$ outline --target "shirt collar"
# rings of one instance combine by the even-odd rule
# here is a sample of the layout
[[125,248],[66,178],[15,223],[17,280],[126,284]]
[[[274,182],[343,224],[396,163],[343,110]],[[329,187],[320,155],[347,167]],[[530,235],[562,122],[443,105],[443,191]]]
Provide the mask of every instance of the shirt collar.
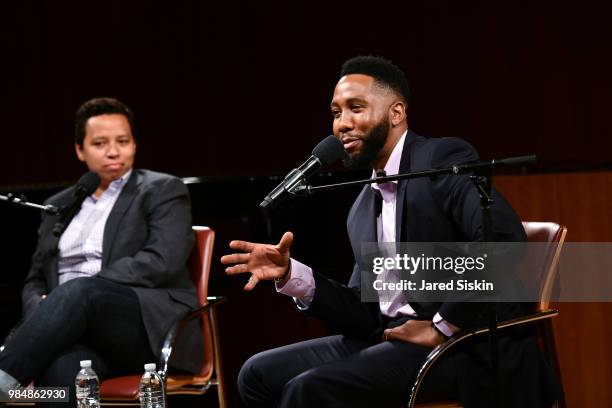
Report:
[[[123,175],[119,178],[112,181],[107,189],[103,194],[109,192],[113,195],[122,190],[132,173],[133,169],[130,169]],[[96,201],[101,197],[96,197],[94,191],[90,196],[90,198]]]
[[126,183],[130,176],[132,172],[132,168],[119,178],[114,180],[110,183],[109,188],[114,190],[121,189]]
[[[399,173],[400,164],[403,151],[404,143],[407,133],[407,129],[396,144],[384,168],[386,175],[394,175]],[[376,190],[379,190],[379,185],[375,183],[371,183],[371,187]],[[371,179],[376,177],[376,170],[373,170]],[[397,184],[397,179],[390,182],[396,184]]]

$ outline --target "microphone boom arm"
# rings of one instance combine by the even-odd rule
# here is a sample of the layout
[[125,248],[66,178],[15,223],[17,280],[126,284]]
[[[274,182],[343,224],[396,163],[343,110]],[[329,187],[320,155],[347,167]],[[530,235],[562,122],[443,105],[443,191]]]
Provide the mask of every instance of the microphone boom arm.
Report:
[[383,183],[396,180],[408,179],[426,177],[434,177],[442,175],[451,174],[457,175],[472,172],[479,174],[483,172],[490,172],[494,167],[498,167],[506,165],[513,165],[534,163],[537,159],[537,155],[527,155],[501,159],[494,159],[489,161],[467,164],[454,165],[448,168],[412,172],[352,181],[340,183],[319,186],[303,185],[296,185],[292,192],[292,195],[299,196],[311,195],[317,192],[333,190],[341,188],[374,183]]
[[56,215],[60,212],[58,208],[50,204],[46,205],[42,205],[34,203],[28,202],[25,196],[22,195],[18,196],[10,193],[7,195],[0,195],[0,201],[3,201],[20,206],[32,208],[37,209],[52,215]]

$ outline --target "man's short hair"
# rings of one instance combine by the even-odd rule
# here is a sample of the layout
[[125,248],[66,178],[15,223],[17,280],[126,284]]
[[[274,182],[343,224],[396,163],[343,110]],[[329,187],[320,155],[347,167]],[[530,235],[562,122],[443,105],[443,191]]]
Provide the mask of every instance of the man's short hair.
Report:
[[107,114],[123,114],[127,119],[132,133],[134,136],[134,119],[131,110],[122,102],[114,98],[102,97],[100,98],[95,98],[87,101],[78,108],[75,118],[75,143],[82,147],[86,133],[85,130],[86,124],[89,118],[96,116]]
[[360,74],[369,76],[374,78],[378,85],[384,88],[391,90],[404,100],[408,107],[411,102],[411,92],[407,80],[403,71],[389,60],[379,56],[367,55],[369,56],[358,56],[345,61],[342,67],[340,77],[353,74]]

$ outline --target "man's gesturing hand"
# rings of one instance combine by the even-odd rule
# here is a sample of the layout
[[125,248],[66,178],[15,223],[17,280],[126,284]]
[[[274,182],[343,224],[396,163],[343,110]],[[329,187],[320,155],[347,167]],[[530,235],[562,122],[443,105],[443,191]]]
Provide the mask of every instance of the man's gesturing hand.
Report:
[[290,254],[289,248],[293,240],[293,234],[290,232],[286,232],[277,245],[254,243],[243,241],[230,241],[230,248],[237,250],[243,251],[243,253],[235,253],[223,256],[220,261],[224,264],[236,264],[226,268],[225,272],[229,275],[245,273],[249,272],[253,274],[244,288],[245,292],[252,290],[260,280],[270,280],[284,277],[288,271]]

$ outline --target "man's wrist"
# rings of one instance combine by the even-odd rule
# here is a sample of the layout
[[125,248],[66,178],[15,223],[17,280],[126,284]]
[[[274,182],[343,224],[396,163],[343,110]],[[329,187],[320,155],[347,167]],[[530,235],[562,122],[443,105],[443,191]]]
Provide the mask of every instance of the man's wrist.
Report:
[[439,335],[445,340],[448,340],[450,337],[443,333],[442,330],[439,329],[436,324],[432,322],[431,325],[431,326],[437,333]]
[[287,268],[287,269],[284,274],[280,277],[274,279],[275,282],[280,284],[284,284],[285,283],[289,280],[291,268],[291,261],[289,261]]

